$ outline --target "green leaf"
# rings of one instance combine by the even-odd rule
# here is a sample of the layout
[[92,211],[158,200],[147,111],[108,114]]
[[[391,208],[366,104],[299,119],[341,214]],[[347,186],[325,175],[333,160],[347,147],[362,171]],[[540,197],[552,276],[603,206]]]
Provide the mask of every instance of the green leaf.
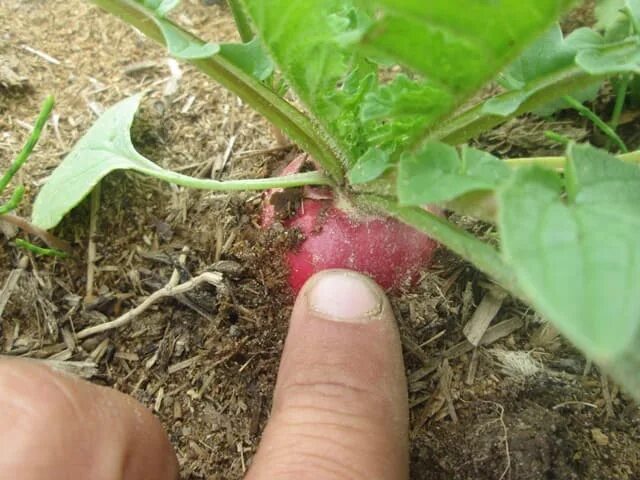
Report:
[[180,59],[189,60],[207,58],[219,54],[245,72],[262,81],[270,76],[273,72],[273,63],[259,41],[255,39],[242,43],[228,43],[224,44],[206,43],[193,36],[187,36],[182,29],[177,27],[165,16],[178,5],[181,0],[143,0],[143,5],[151,11],[147,13],[161,31],[170,54]]
[[165,17],[168,13],[179,5],[180,0],[144,0],[143,3],[144,6],[154,11],[155,14],[160,17]]
[[[349,93],[349,84],[356,84],[354,76],[362,81],[361,85],[367,88],[374,87],[376,78],[370,75],[373,70],[365,58],[348,47],[368,23],[368,8],[354,9],[354,0],[313,0],[304,2],[285,0],[244,0],[245,9],[255,24],[259,36],[286,79],[300,99],[313,114],[324,132],[331,137],[335,147],[346,164],[351,165],[368,149],[361,131],[363,127],[359,119],[359,102],[353,102]],[[361,98],[363,91],[351,88],[352,92],[357,98]]]
[[268,2],[261,0],[245,0],[246,9],[257,26],[262,39],[297,93],[308,106],[314,107],[327,101],[327,95],[336,91],[336,83],[345,78],[350,71],[351,55],[344,51],[339,38],[358,28],[352,16],[351,2],[339,0],[315,0],[304,2],[292,2],[288,0],[272,0]]
[[572,5],[572,0],[502,0],[498,2],[483,0],[428,0],[375,0],[370,2],[379,8],[377,19],[362,37],[361,43],[368,50],[382,56],[386,56],[422,74],[435,85],[457,96],[467,96],[492,78],[533,40],[548,28],[568,6]]
[[283,177],[251,180],[217,181],[194,178],[164,169],[137,152],[131,142],[130,129],[142,95],[138,94],[121,101],[107,110],[78,142],[49,178],[39,193],[34,203],[32,217],[33,223],[42,229],[50,229],[57,225],[65,215],[83,199],[103,177],[116,170],[130,170],[171,183],[192,188],[226,191],[262,190],[272,188],[282,188],[316,184],[327,184],[328,180],[317,172],[310,172]]
[[594,28],[601,31],[606,31],[614,25],[624,17],[622,13],[625,6],[626,0],[598,0],[595,9],[595,14],[597,21]]
[[360,116],[364,122],[375,121],[382,121],[390,123],[396,123],[401,122],[407,125],[416,125],[421,128],[439,118],[449,110],[454,104],[454,100],[450,94],[442,91],[427,83],[410,80],[405,74],[399,74],[390,83],[380,86],[366,95],[362,104]]
[[273,73],[274,67],[273,63],[257,38],[254,38],[251,42],[241,44],[237,43],[220,44],[220,55],[241,69],[246,73],[262,81],[268,78]]
[[[565,39],[559,25],[554,25],[551,29],[531,45],[527,49],[520,57],[507,68],[503,75],[505,83],[512,92],[508,94],[495,97],[485,102],[482,108],[483,113],[506,117],[516,112],[525,101],[541,90],[546,87],[545,78],[555,75],[574,65],[579,45],[576,39],[582,31],[598,36],[596,32],[586,29],[574,32],[569,38]],[[603,80],[596,79],[593,85],[583,90],[573,93],[574,97],[582,101],[594,99]],[[561,101],[550,104],[539,111],[543,114],[550,114],[559,109],[566,108],[566,104]]]
[[393,165],[391,161],[388,153],[379,149],[373,148],[365,153],[356,163],[354,167],[348,172],[347,176],[350,183],[354,185],[367,183],[378,178]]
[[210,57],[216,54],[220,51],[220,45],[213,43],[205,43],[193,37],[187,39],[183,34],[171,21],[159,16],[152,16],[153,20],[161,31],[170,54],[176,58],[188,60],[205,58]]
[[640,33],[638,27],[640,23],[640,0],[626,0],[626,10],[628,14],[631,18],[631,20],[635,27],[636,33]]
[[[565,199],[565,186],[559,174],[537,167],[518,170],[511,180],[499,193],[499,225],[504,257],[514,270],[520,287],[537,310],[551,321],[573,342],[596,362],[616,370],[620,359],[634,351],[636,365],[640,357],[637,347],[640,322],[640,296],[637,291],[640,278],[640,169],[590,146],[574,146],[569,150],[566,187],[569,194]],[[633,382],[636,396],[640,395],[640,379],[635,370]]]
[[142,95],[135,95],[118,103],[106,111],[81,139],[49,178],[39,193],[34,203],[32,217],[33,223],[43,229],[50,229],[59,223],[65,214],[80,202],[104,176],[115,170],[130,168],[137,165],[154,169],[161,168],[140,156],[131,144],[129,132]]
[[590,44],[584,43],[576,58],[576,63],[586,72],[592,75],[605,75],[613,73],[640,73],[640,37],[636,36],[630,37],[616,45],[614,50],[611,46],[604,38],[597,34],[592,39]]
[[180,0],[136,0],[140,3],[147,9],[146,13],[161,31],[170,54],[178,58],[188,60],[193,59],[206,58],[216,54],[220,51],[219,45],[212,43],[205,43],[194,37],[185,37],[182,31],[178,28],[166,17],[168,13],[179,5]]
[[495,190],[510,174],[510,169],[501,161],[488,153],[465,147],[461,157],[454,147],[441,143],[434,142],[426,144],[418,153],[406,153],[401,157],[398,169],[397,193],[401,205],[409,206],[413,205],[417,206],[433,203],[440,203],[452,200],[470,192],[485,190]]
[[443,116],[454,104],[454,99],[446,92],[442,92],[428,83],[410,79],[405,74],[400,74],[387,84],[370,88],[360,104],[360,120],[366,129],[364,133],[372,144],[393,153],[398,149],[404,147],[418,134],[423,132],[425,125],[432,123]]
[[[626,34],[622,38],[608,39],[590,28],[580,28],[571,33],[568,37],[564,38],[560,29],[557,25],[532,45],[505,71],[503,84],[511,91],[488,100],[482,107],[482,113],[486,115],[496,115],[507,117],[516,113],[525,102],[541,91],[549,87],[554,78],[562,78],[562,74],[576,65],[594,78],[590,85],[584,86],[569,94],[581,102],[592,100],[596,97],[605,76],[624,73],[636,73],[640,71],[640,37],[636,35],[628,35],[629,27],[625,27]],[[543,115],[548,115],[568,106],[563,100],[555,100],[543,106],[535,108],[534,112]]]

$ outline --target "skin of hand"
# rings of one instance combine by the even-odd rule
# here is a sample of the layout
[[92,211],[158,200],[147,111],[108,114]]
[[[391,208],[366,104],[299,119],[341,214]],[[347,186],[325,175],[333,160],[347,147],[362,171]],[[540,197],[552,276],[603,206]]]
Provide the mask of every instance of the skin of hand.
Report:
[[[295,303],[275,389],[272,413],[245,480],[337,480],[348,479],[403,480],[408,478],[408,413],[407,390],[399,333],[389,303],[381,289],[366,277],[344,270],[329,270],[316,275],[304,286]],[[127,395],[55,372],[32,360],[0,360],[0,480],[39,480],[45,478],[109,480],[174,480],[179,478],[177,460],[168,439],[159,422],[148,410]]]

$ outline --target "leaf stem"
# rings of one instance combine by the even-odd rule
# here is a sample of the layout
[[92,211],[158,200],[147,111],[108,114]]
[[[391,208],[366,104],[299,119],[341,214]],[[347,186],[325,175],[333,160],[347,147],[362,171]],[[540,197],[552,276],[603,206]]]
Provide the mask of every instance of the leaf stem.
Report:
[[[551,156],[545,157],[512,158],[504,160],[508,165],[515,168],[535,165],[559,171],[563,171],[566,163],[566,157],[562,156]],[[625,153],[617,156],[617,158],[626,162],[640,165],[640,150]]]
[[19,154],[9,167],[0,180],[0,193],[4,191],[12,179],[27,160],[37,143],[41,135],[43,129],[54,106],[54,100],[53,96],[49,95],[42,104],[41,110],[35,124],[30,136]]
[[[616,98],[612,114],[609,125],[613,131],[616,131],[619,125],[621,116],[627,96],[627,92],[631,79],[630,73],[622,76],[616,89]],[[610,139],[607,143],[607,150],[610,146]]]
[[581,115],[588,119],[615,143],[616,143],[623,153],[628,153],[628,149],[625,144],[615,131],[594,112],[576,99],[569,95],[564,95],[563,100],[567,103]]
[[321,173],[316,171],[277,177],[254,179],[245,179],[220,181],[208,179],[197,178],[158,168],[158,169],[138,167],[134,170],[173,184],[196,189],[227,192],[236,191],[260,191],[275,188],[292,188],[310,185],[333,185],[333,183],[328,177]]
[[[329,144],[316,132],[316,128],[308,117],[264,85],[221,56],[215,55],[209,58],[188,60],[198,69],[240,97],[271,122],[286,133],[289,137],[316,160],[327,172],[332,179],[339,184],[343,183],[344,171],[342,163]],[[164,37],[148,11],[141,5],[131,0],[89,0],[106,11],[120,18],[154,41],[165,45]],[[181,35],[186,42],[206,43],[176,24],[172,24],[177,34]]]
[[451,250],[473,264],[479,269],[510,290],[518,295],[523,296],[518,290],[513,272],[506,264],[496,249],[457,227],[446,220],[423,209],[414,207],[401,207],[394,201],[386,197],[366,194],[356,197],[362,203],[364,208],[372,206],[425,233]]
[[234,18],[235,23],[243,43],[249,43],[255,36],[249,20],[241,4],[238,0],[227,0],[227,2]]

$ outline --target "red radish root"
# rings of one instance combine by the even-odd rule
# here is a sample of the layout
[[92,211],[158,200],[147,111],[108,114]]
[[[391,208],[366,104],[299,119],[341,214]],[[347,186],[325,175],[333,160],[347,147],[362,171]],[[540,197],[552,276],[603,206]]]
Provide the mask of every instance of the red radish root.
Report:
[[[384,288],[394,290],[417,280],[421,272],[430,265],[437,243],[421,232],[392,218],[374,217],[359,217],[337,207],[335,200],[326,195],[318,197],[318,191],[311,195],[305,195],[293,216],[281,222],[285,228],[298,230],[303,237],[302,241],[285,254],[289,269],[289,283],[296,294],[313,274],[326,269],[339,268],[351,269],[368,275]],[[262,225],[266,229],[276,222],[276,209],[272,202],[274,194],[281,193],[273,190],[266,193],[262,214]],[[284,169],[283,174],[297,173],[302,165],[299,157]]]

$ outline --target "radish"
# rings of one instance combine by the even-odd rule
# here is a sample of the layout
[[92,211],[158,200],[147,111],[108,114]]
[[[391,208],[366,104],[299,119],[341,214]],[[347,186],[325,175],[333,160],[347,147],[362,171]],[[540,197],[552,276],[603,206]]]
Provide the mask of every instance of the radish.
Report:
[[[281,222],[286,229],[299,231],[303,239],[285,254],[289,270],[289,284],[296,294],[313,274],[326,269],[339,268],[351,269],[368,275],[385,289],[396,290],[417,280],[421,271],[430,265],[437,243],[426,235],[409,226],[389,217],[365,216],[342,207],[331,192],[315,188],[305,190],[301,201],[293,214]],[[277,215],[274,196],[282,192],[277,188],[265,193],[262,214],[262,226],[267,229],[275,224]],[[299,156],[282,171],[282,175],[297,173],[304,163],[304,156]]]

